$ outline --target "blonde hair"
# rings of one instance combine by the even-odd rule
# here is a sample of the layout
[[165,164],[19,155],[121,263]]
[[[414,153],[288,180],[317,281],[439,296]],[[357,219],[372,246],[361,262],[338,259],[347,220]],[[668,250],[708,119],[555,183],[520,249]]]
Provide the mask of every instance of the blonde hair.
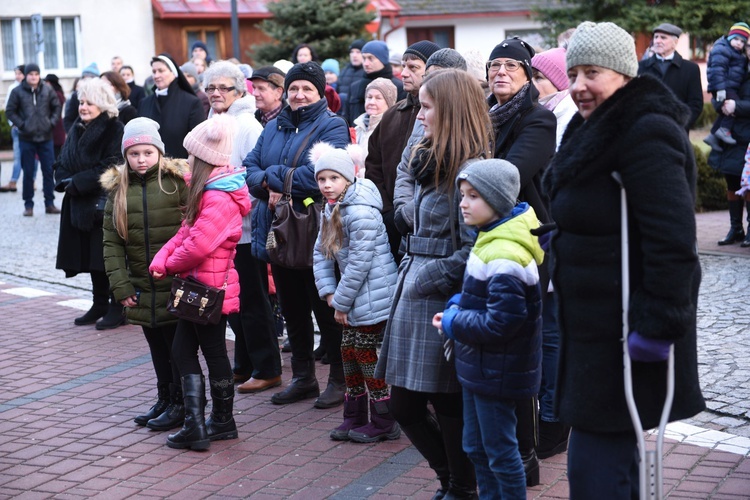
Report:
[[431,128],[432,134],[430,139],[423,139],[412,151],[412,158],[425,151],[426,157],[422,169],[432,162],[436,165],[435,180],[436,189],[440,187],[442,178],[444,187],[448,189],[452,188],[456,177],[463,164],[469,159],[490,156],[490,143],[491,129],[488,111],[483,92],[479,83],[465,71],[454,69],[444,69],[429,73],[421,87],[434,101],[434,122]]
[[[125,163],[121,164],[116,167],[119,172],[119,184],[112,194],[113,220],[113,224],[119,236],[126,242],[128,241],[128,224],[127,201],[127,193],[129,186],[129,173],[131,169],[126,157]],[[165,190],[162,179],[163,175],[163,170],[166,164],[166,160],[156,148],[159,156],[157,176],[160,189],[164,194],[171,195],[177,193],[179,187],[176,181],[172,179],[174,189],[170,191]]]
[[116,99],[111,85],[100,78],[91,78],[89,79],[81,80],[78,85],[77,92],[77,96],[79,100],[86,100],[101,110],[101,112],[106,114],[111,118],[117,117],[119,113],[117,108]]
[[344,234],[340,211],[340,204],[344,197],[348,189],[352,184],[348,183],[337,200],[332,210],[329,218],[324,217],[325,207],[322,211],[321,217],[320,242],[322,252],[326,259],[332,260],[341,249],[343,245]]

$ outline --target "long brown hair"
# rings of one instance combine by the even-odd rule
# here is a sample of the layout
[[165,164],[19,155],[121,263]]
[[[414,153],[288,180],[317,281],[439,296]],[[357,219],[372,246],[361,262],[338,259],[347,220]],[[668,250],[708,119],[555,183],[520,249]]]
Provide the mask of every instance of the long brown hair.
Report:
[[185,217],[187,224],[192,226],[199,214],[201,202],[205,185],[211,174],[214,166],[204,161],[197,157],[193,156],[194,159],[191,171],[191,178],[188,193]]
[[[127,193],[129,186],[129,174],[131,169],[126,159],[125,163],[117,166],[119,173],[119,183],[113,194],[112,205],[113,203],[113,224],[119,236],[126,242],[128,241],[128,224],[127,201]],[[157,176],[160,189],[164,194],[171,195],[176,194],[179,188],[176,181],[172,179],[174,189],[170,191],[165,190],[162,180],[163,170],[166,164],[166,160],[157,149],[159,155]]]
[[468,159],[490,156],[490,122],[483,91],[477,80],[464,71],[455,69],[444,69],[429,73],[421,87],[433,100],[435,114],[431,131],[431,138],[422,140],[412,151],[412,157],[426,152],[424,165],[434,162],[436,166],[435,187],[439,189],[442,179],[446,188],[451,188],[460,169]]
[[334,259],[336,255],[342,248],[344,235],[340,211],[340,204],[344,197],[348,189],[352,184],[348,183],[337,200],[332,210],[329,218],[324,217],[325,207],[321,216],[320,241],[321,248],[326,259]]

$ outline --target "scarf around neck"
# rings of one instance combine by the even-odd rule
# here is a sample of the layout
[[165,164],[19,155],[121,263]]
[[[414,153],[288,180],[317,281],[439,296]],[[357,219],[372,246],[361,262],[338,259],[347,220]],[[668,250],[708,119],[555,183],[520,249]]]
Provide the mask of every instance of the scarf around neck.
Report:
[[531,83],[527,82],[510,100],[503,104],[497,103],[491,108],[489,112],[491,121],[495,135],[496,135],[501,127],[511,118],[516,115],[525,100],[530,88]]

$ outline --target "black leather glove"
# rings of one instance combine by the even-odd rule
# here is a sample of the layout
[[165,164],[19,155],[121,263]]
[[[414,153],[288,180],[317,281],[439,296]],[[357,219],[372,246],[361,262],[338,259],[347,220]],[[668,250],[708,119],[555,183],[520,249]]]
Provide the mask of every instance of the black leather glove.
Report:
[[66,191],[68,187],[72,182],[72,178],[67,178],[59,181],[56,185],[54,189],[57,192],[62,193],[66,192]]

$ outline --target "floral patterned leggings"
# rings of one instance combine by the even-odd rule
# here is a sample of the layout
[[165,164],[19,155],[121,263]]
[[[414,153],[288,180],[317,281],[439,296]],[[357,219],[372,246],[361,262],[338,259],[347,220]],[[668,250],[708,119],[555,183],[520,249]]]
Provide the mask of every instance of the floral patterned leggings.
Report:
[[348,397],[357,397],[369,391],[369,399],[374,401],[389,397],[389,388],[383,379],[374,378],[373,374],[378,360],[376,347],[380,336],[384,329],[386,322],[382,322],[374,325],[349,326],[344,328],[341,345],[341,351]]

